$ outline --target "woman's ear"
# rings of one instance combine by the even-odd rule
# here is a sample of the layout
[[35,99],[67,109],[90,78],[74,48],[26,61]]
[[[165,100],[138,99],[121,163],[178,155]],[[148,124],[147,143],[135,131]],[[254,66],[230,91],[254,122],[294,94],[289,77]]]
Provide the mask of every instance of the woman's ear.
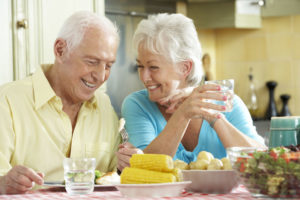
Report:
[[59,38],[55,41],[54,46],[54,54],[57,60],[58,59],[62,59],[63,56],[66,55],[67,51],[67,44],[65,40],[60,38]]
[[193,64],[191,60],[189,60],[181,62],[181,71],[185,78],[189,75],[192,69]]

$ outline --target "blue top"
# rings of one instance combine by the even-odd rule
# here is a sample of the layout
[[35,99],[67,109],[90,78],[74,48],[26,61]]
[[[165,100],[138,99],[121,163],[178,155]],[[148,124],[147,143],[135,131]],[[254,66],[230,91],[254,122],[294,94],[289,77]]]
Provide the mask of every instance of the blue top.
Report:
[[[155,102],[150,101],[148,97],[148,93],[146,89],[132,93],[126,97],[122,106],[122,115],[125,119],[126,123],[126,129],[129,134],[129,142],[138,148],[145,149],[151,142],[154,139],[162,132],[167,123]],[[179,159],[188,163],[197,159],[197,156],[200,151],[207,151],[212,153],[215,157],[220,159],[226,156],[226,151],[223,145],[214,129],[210,127],[209,123],[204,120],[201,128],[197,146],[195,148],[192,152],[185,150],[184,146],[180,143],[176,153],[173,159]],[[256,129],[251,118],[249,111],[241,99],[235,95],[233,103],[233,107],[232,111],[223,113],[229,122],[243,133],[257,141],[263,144],[264,142],[263,138],[257,134]]]

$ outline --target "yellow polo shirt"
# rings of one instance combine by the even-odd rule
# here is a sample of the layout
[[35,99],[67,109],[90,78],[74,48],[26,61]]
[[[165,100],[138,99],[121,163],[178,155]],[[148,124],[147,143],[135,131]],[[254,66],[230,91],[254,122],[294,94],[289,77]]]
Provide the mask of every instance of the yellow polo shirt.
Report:
[[63,164],[62,162],[65,157],[95,157],[97,169],[105,172],[114,170],[116,167],[116,158],[115,153],[121,140],[118,131],[118,118],[112,107],[108,96],[104,93],[98,90],[92,99],[83,104],[78,115],[77,122],[72,135],[72,125],[68,116],[62,109],[63,106],[60,98],[54,92],[45,76],[43,71],[48,70],[50,66],[46,66],[37,70],[33,75],[22,80],[9,83],[0,87],[0,176],[6,174],[14,165],[23,165],[36,171],[45,173],[45,180],[52,181],[63,180]]

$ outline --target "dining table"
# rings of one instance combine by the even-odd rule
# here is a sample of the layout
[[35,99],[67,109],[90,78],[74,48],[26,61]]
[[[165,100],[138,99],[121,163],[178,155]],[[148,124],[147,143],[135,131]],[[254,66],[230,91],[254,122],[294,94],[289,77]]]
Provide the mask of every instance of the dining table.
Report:
[[136,200],[140,199],[143,200],[160,200],[158,199],[165,200],[169,199],[176,200],[194,200],[198,199],[203,200],[240,200],[257,199],[261,198],[255,198],[251,196],[251,195],[243,185],[239,185],[239,186],[231,191],[231,193],[223,194],[212,194],[196,193],[192,192],[184,191],[178,196],[172,197],[160,197],[156,198],[150,197],[136,197],[132,198],[124,196],[114,187],[96,188],[93,193],[85,195],[68,195],[64,188],[60,188],[52,187],[43,189],[35,190],[30,191],[25,194],[0,195],[0,199],[19,200],[59,200],[74,199],[78,200],[79,199],[84,200],[88,199],[107,200],[113,199],[116,200],[131,200],[129,199]]

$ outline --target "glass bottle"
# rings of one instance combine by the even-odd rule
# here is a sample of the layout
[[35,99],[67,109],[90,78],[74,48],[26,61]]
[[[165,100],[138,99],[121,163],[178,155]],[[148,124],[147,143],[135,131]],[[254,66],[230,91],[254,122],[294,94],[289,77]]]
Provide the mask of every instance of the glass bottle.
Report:
[[249,84],[248,89],[247,100],[246,104],[249,111],[252,117],[255,119],[258,108],[257,96],[255,90],[255,86],[253,80],[252,68],[250,68],[250,72],[248,76],[249,80]]

